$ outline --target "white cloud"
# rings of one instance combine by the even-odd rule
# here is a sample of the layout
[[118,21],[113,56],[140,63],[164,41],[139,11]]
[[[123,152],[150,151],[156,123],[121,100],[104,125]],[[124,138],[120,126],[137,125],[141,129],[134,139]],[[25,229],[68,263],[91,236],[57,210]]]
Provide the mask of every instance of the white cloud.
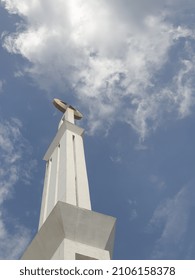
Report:
[[22,226],[12,222],[12,232],[8,231],[6,224],[4,220],[4,215],[3,216],[0,212],[0,259],[16,259],[19,257],[26,247],[30,240],[31,233],[28,229]]
[[172,199],[168,199],[159,205],[155,210],[147,228],[148,232],[152,233],[156,232],[159,236],[157,240],[151,257],[155,259],[173,259],[179,256],[179,253],[185,250],[188,252],[188,248],[182,242],[185,238],[187,232],[188,232],[190,212],[193,208],[194,204],[193,198],[194,192],[194,188],[191,186],[184,186]]
[[132,209],[130,213],[130,221],[134,221],[133,220],[137,219],[138,215],[137,211],[135,210],[137,209]]
[[128,199],[128,203],[130,208],[130,213],[129,218],[130,222],[131,222],[137,219],[138,217],[137,208],[136,210],[137,206],[137,202],[134,200]]
[[176,102],[178,103],[179,110],[179,114],[181,118],[186,116],[190,114],[191,106],[191,104],[195,104],[194,88],[194,84],[193,79],[195,67],[194,65],[195,60],[195,56],[193,56],[191,60],[192,61],[187,60],[183,60],[182,62],[183,66],[180,70],[178,74],[175,78],[175,82],[178,94],[176,98]]
[[87,108],[89,112],[88,118],[91,134],[95,129],[110,126],[113,122],[120,121],[129,123],[137,132],[142,140],[152,130],[159,126],[166,116],[173,113],[178,118],[187,116],[194,104],[194,96],[192,76],[194,75],[194,32],[192,23],[186,20],[188,11],[185,6],[188,5],[189,11],[195,9],[194,1],[188,0],[172,1],[148,0],[146,5],[140,0],[136,1],[132,0],[85,1],[81,0],[67,1],[36,0],[27,2],[23,0],[1,0],[9,12],[19,14],[23,19],[23,23],[18,25],[17,33],[4,37],[4,46],[9,52],[22,54],[32,65],[24,70],[35,78],[41,87],[50,90],[56,86],[67,91],[72,91],[83,106]]
[[3,89],[5,82],[4,80],[0,80],[0,93],[4,92],[3,91]]
[[166,184],[165,183],[162,179],[155,175],[151,175],[150,177],[150,181],[152,184],[152,185],[154,188],[159,190],[160,191],[164,190],[166,188]]
[[122,163],[122,160],[121,156],[110,156],[110,159],[113,163],[120,164]]
[[[24,163],[24,159],[29,156],[26,151],[28,151],[30,147],[28,143],[21,134],[22,124],[19,120],[14,118],[8,121],[2,121],[1,119],[0,126],[0,193],[0,259],[9,259],[18,258],[25,247],[29,241],[30,235],[29,230],[20,224],[20,222],[13,220],[6,212],[6,206],[5,202],[9,199],[14,197],[14,192],[16,191],[14,188],[16,184],[19,180],[24,181],[28,183],[31,177],[31,169],[27,168]],[[32,160],[32,164],[29,164],[33,167],[36,161]],[[9,230],[11,226],[12,230]],[[31,163],[31,160],[28,162]]]

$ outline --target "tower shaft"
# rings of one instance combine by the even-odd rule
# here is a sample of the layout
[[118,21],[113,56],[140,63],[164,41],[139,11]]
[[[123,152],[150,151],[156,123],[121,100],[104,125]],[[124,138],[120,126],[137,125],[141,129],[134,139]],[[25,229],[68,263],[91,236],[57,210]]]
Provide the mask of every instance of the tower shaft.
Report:
[[36,260],[40,259],[45,260],[61,260],[100,259],[110,259],[112,255],[114,241],[115,223],[115,218],[92,211],[91,206],[88,182],[83,143],[83,129],[74,124],[75,114],[78,120],[82,115],[78,111],[59,100],[55,100],[59,108],[63,111],[65,107],[65,112],[60,122],[57,133],[47,151],[44,157],[46,164],[46,169],[40,217],[38,232],[24,253],[21,259],[32,260]]
[[62,119],[57,133],[53,141],[49,147],[44,157],[46,161],[46,169],[44,187],[39,226],[40,228],[58,201],[65,202],[75,206],[91,210],[90,196],[88,182],[83,143],[83,132],[85,131],[68,120],[72,120],[71,113],[72,110],[68,108]]

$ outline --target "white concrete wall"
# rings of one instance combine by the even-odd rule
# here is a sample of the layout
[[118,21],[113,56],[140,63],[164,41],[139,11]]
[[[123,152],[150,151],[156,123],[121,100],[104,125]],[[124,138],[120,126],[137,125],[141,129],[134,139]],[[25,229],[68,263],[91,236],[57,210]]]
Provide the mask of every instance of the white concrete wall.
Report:
[[114,241],[116,219],[113,217],[105,215],[89,210],[85,209],[66,203],[59,201],[45,221],[24,253],[21,259],[27,260],[50,259],[92,259],[109,259],[112,257]]
[[[45,156],[47,160],[46,170],[41,210],[39,228],[40,228],[58,201],[62,201],[76,206],[90,210],[91,206],[87,174],[84,151],[82,134],[83,130],[63,118],[65,120],[61,123],[57,134],[49,148]],[[71,120],[71,113],[69,117]]]
[[44,259],[66,260],[85,259],[110,259],[112,255],[114,241],[115,223],[115,218],[91,211],[91,207],[89,190],[83,143],[83,129],[75,125],[73,111],[69,108],[63,116],[60,122],[58,131],[47,151],[44,157],[46,161],[46,168],[44,186],[42,200],[39,228],[38,232],[24,253],[21,259],[31,260]]
[[110,256],[109,251],[108,251],[94,247],[84,244],[73,241],[68,239],[64,239],[54,254],[51,259],[54,260],[74,260],[85,259],[109,260]]

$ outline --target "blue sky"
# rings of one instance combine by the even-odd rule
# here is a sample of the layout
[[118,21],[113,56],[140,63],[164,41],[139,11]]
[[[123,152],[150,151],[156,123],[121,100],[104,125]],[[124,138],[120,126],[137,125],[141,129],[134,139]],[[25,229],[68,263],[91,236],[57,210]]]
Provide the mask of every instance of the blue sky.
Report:
[[78,124],[85,128],[85,149],[92,204],[93,210],[117,217],[114,259],[195,259],[195,224],[194,220],[195,206],[195,131],[195,116],[194,112],[195,98],[194,86],[195,64],[195,2],[190,0],[149,0],[145,1],[137,0],[97,0],[89,1],[77,0],[57,1],[47,0],[1,0],[0,13],[0,31],[1,35],[0,56],[0,259],[18,259],[37,230],[45,168],[42,158],[56,132],[61,115],[53,106],[51,102],[54,97],[60,98],[76,107],[84,114],[84,119]]

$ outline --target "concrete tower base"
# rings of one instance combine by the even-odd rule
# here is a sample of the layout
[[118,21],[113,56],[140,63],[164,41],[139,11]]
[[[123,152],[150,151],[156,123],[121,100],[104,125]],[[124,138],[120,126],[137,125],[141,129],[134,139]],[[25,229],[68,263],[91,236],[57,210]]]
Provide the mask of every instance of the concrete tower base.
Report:
[[21,259],[26,260],[47,260],[51,259],[56,260],[82,260],[92,259],[107,260],[112,258],[112,254],[114,242],[115,225],[116,219],[113,217],[105,215],[89,210],[85,209],[60,201],[59,200],[48,217],[24,253]]

